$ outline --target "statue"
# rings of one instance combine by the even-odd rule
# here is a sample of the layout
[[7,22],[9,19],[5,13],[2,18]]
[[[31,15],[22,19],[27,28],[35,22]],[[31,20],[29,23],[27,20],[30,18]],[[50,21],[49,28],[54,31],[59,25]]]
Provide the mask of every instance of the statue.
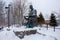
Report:
[[37,21],[36,17],[37,19],[37,15],[36,12],[37,14],[36,10],[34,10],[32,5],[30,5],[30,10],[29,15],[24,17],[27,21],[27,23],[26,27],[28,28],[32,28],[36,25],[35,22]]

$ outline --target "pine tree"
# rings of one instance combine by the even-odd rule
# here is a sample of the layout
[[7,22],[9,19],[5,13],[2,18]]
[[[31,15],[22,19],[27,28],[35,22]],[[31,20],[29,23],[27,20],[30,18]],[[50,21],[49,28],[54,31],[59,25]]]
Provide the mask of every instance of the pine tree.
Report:
[[52,13],[50,19],[50,26],[53,26],[54,28],[54,32],[55,30],[55,26],[57,26],[57,23],[55,15]]
[[42,23],[43,25],[45,22],[45,20],[42,14],[41,12],[38,18],[38,22],[42,27]]
[[52,13],[50,19],[50,26],[57,26],[57,23],[55,15]]

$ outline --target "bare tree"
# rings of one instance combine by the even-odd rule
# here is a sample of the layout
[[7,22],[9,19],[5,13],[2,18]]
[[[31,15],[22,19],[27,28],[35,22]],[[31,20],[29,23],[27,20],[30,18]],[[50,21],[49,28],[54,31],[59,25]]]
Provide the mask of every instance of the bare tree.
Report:
[[3,1],[4,0],[0,0],[0,22],[1,24],[4,23],[4,5],[5,5]]
[[27,10],[27,5],[26,0],[17,0],[19,1],[16,0],[14,3],[14,18],[18,19],[17,20],[17,22],[21,27],[24,21],[24,15]]

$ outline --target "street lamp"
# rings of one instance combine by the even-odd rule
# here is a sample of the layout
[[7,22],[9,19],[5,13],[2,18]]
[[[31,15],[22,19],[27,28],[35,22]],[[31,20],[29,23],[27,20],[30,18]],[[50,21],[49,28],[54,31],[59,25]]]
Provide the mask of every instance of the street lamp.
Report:
[[5,9],[8,9],[8,29],[10,25],[10,5],[11,7],[10,3],[7,8],[6,6]]

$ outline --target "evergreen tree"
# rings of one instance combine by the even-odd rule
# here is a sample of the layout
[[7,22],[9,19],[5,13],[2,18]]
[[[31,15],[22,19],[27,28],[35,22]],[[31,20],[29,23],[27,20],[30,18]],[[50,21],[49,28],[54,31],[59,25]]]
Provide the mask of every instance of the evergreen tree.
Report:
[[57,23],[55,15],[52,13],[50,19],[50,26],[54,26],[54,32],[55,30],[55,26],[57,26]]
[[45,22],[45,20],[42,14],[41,12],[38,18],[38,22],[42,27],[42,23],[43,25]]
[[50,26],[57,26],[57,23],[55,15],[52,13],[50,19]]

